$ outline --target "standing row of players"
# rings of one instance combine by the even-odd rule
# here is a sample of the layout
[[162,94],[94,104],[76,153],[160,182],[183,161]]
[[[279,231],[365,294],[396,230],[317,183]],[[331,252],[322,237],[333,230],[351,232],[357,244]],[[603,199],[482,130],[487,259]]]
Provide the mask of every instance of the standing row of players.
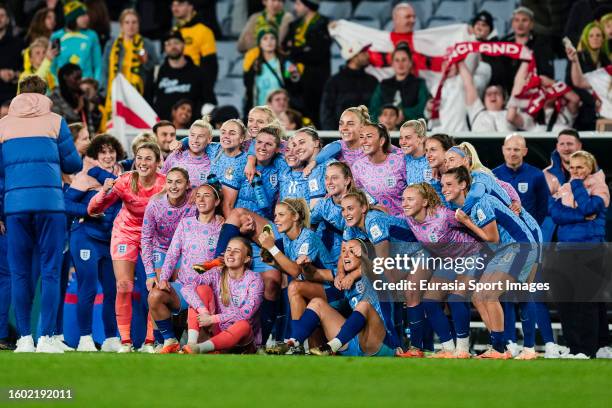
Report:
[[[137,144],[132,171],[122,173],[117,163],[124,151],[111,135],[96,136],[86,154],[96,163],[78,175],[66,193],[68,212],[74,216],[70,244],[78,281],[78,320],[81,337],[77,350],[96,351],[92,336],[92,311],[98,279],[104,288],[104,322],[106,337],[102,350],[132,352],[132,299],[136,266],[141,259],[146,273],[150,312],[143,351],[154,352],[154,326],[165,340],[158,353],[178,352],[181,348],[171,317],[187,309],[187,343],[181,350],[186,353],[238,350],[255,352],[275,330],[278,343],[273,351],[301,354],[309,337],[311,354],[386,355],[421,358],[431,346],[426,339],[429,326],[436,332],[443,348],[434,357],[469,358],[470,301],[474,304],[490,334],[491,346],[481,358],[510,358],[505,346],[512,335],[503,332],[509,317],[499,300],[503,291],[471,295],[465,291],[407,291],[400,294],[408,315],[372,287],[372,259],[395,256],[397,249],[415,256],[487,258],[486,266],[457,274],[452,268],[420,269],[404,278],[414,281],[480,283],[529,282],[538,267],[542,234],[536,221],[522,207],[513,187],[495,178],[480,162],[474,147],[467,143],[457,146],[447,134],[427,135],[424,121],[407,121],[400,130],[400,149],[392,145],[386,127],[371,122],[366,107],[348,108],[338,123],[342,139],[322,148],[317,132],[309,128],[300,129],[287,141],[268,107],[255,107],[249,114],[247,127],[238,120],[224,122],[219,143],[212,143],[212,127],[202,119],[190,127],[189,135],[164,161],[156,143]],[[525,339],[521,359],[535,359],[535,304],[528,302],[519,304]],[[410,330],[410,349],[400,349],[404,320]],[[547,355],[558,356],[561,350],[547,337]],[[447,301],[452,318],[452,326],[442,308]],[[397,273],[388,273],[386,280],[398,280]]]

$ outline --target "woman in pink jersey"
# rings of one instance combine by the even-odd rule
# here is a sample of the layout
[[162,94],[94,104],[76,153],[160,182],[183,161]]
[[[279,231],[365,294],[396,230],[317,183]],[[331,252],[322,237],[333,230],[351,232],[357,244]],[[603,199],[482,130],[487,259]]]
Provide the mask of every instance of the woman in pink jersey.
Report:
[[222,351],[255,352],[255,344],[260,343],[260,333],[258,313],[263,297],[264,286],[260,275],[248,269],[251,261],[251,243],[243,237],[234,237],[229,242],[224,254],[224,266],[215,268],[198,276],[194,282],[183,286],[182,293],[190,304],[189,315],[189,320],[198,322],[203,336],[211,336],[208,340],[195,344],[189,344],[183,347],[183,352],[190,354]]
[[[418,241],[422,243],[428,259],[432,259],[432,264],[427,273],[431,278],[424,276],[417,278],[428,280],[431,284],[448,283],[459,283],[468,287],[469,281],[476,281],[479,270],[472,265],[476,263],[476,257],[482,247],[463,225],[456,220],[454,212],[443,205],[436,191],[430,184],[423,182],[406,187],[402,197],[402,204],[406,220]],[[442,345],[442,351],[431,356],[439,358],[469,358],[469,327],[470,315],[469,304],[466,300],[466,290],[458,290],[445,292],[434,290],[425,291],[422,302],[423,308]],[[447,301],[451,310],[457,339],[457,347],[453,342],[450,328],[447,317],[442,312],[441,301]],[[414,350],[409,350],[401,356],[414,357],[419,353]],[[452,266],[446,261],[454,259]],[[416,292],[417,298],[420,298],[421,293]],[[434,258],[445,262],[435,262]]]
[[183,150],[181,142],[174,143],[171,147],[176,149],[165,159],[162,169],[162,173],[167,174],[169,170],[175,167],[179,167],[185,169],[189,174],[189,179],[191,186],[195,187],[205,183],[210,172],[211,164],[211,156],[214,152],[210,150],[214,147],[210,146],[213,130],[211,124],[204,120],[196,120],[189,129],[188,146]]
[[[114,223],[111,239],[111,256],[117,284],[116,309],[117,321],[122,343],[119,353],[134,351],[131,339],[132,297],[134,285],[134,277],[136,264],[141,247],[141,233],[145,209],[151,197],[160,192],[164,188],[166,176],[156,171],[161,161],[161,152],[157,144],[148,142],[139,146],[135,156],[134,171],[125,173],[116,179],[107,179],[102,188],[90,201],[88,207],[88,215],[93,216],[100,214],[118,200],[123,200],[123,205]],[[154,339],[152,325],[149,320],[144,351],[151,352]]]
[[[190,305],[199,303],[199,298],[184,298],[181,293],[181,288],[185,285],[191,285],[200,278],[198,273],[193,270],[193,265],[213,259],[218,238],[224,219],[218,214],[221,200],[218,188],[208,184],[203,184],[193,192],[192,202],[197,209],[197,215],[184,217],[178,224],[170,245],[160,274],[155,280],[155,286],[151,291],[148,298],[151,314],[164,339],[164,345],[159,353],[163,354],[179,352],[179,343],[173,330],[171,315],[179,313]],[[188,333],[190,343],[195,345],[199,332],[198,323],[189,322]],[[178,274],[175,280],[172,278],[178,265]]]
[[383,125],[367,122],[361,127],[360,136],[362,148],[366,156],[356,161],[352,167],[356,185],[364,190],[376,200],[378,204],[386,207],[391,215],[399,216],[403,213],[401,205],[401,195],[406,186],[406,169],[403,154],[393,152],[388,131]]

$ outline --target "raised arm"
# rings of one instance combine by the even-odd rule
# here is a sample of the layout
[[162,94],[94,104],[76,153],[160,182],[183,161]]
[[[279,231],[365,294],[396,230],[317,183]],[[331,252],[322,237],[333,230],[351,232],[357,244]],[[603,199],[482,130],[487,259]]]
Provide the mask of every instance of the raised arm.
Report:
[[473,76],[472,75],[467,68],[464,61],[460,61],[459,64],[459,73],[463,81],[465,92],[465,99],[466,105],[471,106],[478,98],[477,90],[474,84]]

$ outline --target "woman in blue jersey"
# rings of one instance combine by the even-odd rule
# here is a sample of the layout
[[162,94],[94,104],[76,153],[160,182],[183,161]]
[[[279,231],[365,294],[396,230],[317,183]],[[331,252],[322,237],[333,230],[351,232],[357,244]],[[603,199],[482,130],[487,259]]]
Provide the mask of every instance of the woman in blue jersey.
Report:
[[[506,359],[510,356],[505,351],[504,328],[504,317],[499,298],[504,292],[507,282],[524,282],[529,279],[536,256],[535,252],[528,248],[521,247],[521,243],[533,244],[535,242],[529,230],[523,221],[506,206],[493,196],[484,194],[474,205],[468,215],[459,208],[456,212],[456,218],[468,228],[481,240],[490,244],[496,253],[489,261],[479,281],[482,285],[491,285],[487,289],[474,294],[473,301],[490,333],[492,347],[479,357],[483,358]],[[447,201],[459,207],[463,206],[470,188],[471,179],[467,170],[463,166],[448,170],[442,177],[442,188]]]
[[406,166],[406,182],[408,186],[418,183],[425,182],[430,182],[432,177],[432,172],[425,154],[425,145],[427,125],[424,119],[406,121],[400,128],[399,145],[403,152]]
[[[374,245],[376,257],[384,259],[395,254],[418,255],[420,248],[405,219],[390,215],[370,205],[364,192],[357,190],[348,193],[341,199],[342,214],[346,224],[346,228],[343,235],[345,241],[357,238],[367,240]],[[399,301],[406,302],[411,336],[411,349],[404,353],[404,357],[423,357],[423,339],[425,319],[424,309],[420,305],[420,297],[417,291],[408,290],[399,294]],[[427,271],[421,268],[411,271],[398,271],[394,269],[386,272],[384,278],[395,282],[404,279],[411,281],[415,281],[428,278]],[[335,281],[336,287],[343,289],[350,287],[350,280],[346,282],[343,269],[343,265],[339,263]],[[392,253],[392,241],[394,246]],[[401,324],[398,320],[395,324]]]
[[446,204],[446,200],[442,194],[441,183],[441,176],[446,169],[445,164],[445,153],[456,144],[453,138],[445,134],[434,134],[426,138],[425,143],[425,153],[427,161],[431,170],[431,178],[429,182],[434,188],[441,199],[442,203]]
[[92,335],[92,321],[94,301],[97,291],[98,281],[102,286],[104,295],[103,310],[102,314],[106,339],[102,345],[102,351],[118,351],[120,344],[115,316],[115,305],[116,287],[110,251],[110,239],[114,219],[121,207],[121,202],[117,202],[97,218],[87,215],[87,207],[89,202],[102,186],[106,175],[117,176],[117,161],[125,156],[121,143],[111,135],[103,134],[95,137],[87,150],[87,156],[98,162],[97,168],[90,170],[90,174],[104,174],[100,181],[84,172],[76,175],[72,183],[64,193],[67,214],[74,217],[70,235],[70,246],[78,284],[77,320],[79,324],[80,338],[77,351],[97,351]]
[[[339,289],[333,286],[335,262],[316,233],[310,229],[310,209],[303,198],[294,199],[288,198],[281,201],[276,205],[274,223],[282,239],[276,240],[273,233],[269,231],[264,231],[259,235],[258,239],[262,247],[269,253],[280,270],[289,276],[290,282],[287,295],[289,299],[293,331],[293,323],[301,317],[309,300],[319,297],[331,303],[341,299],[342,295]],[[301,264],[312,264],[317,267],[331,271],[329,274],[309,276],[302,273]],[[301,352],[304,348],[299,348],[293,352]]]
[[[311,354],[322,355],[339,354],[345,356],[394,356],[399,344],[399,340],[394,327],[389,303],[381,303],[371,281],[373,268],[372,262],[368,256],[368,246],[361,240],[355,239],[342,243],[342,254],[338,262],[342,264],[346,276],[351,276],[351,285],[344,291],[344,295],[352,310],[347,319],[323,299],[318,297],[311,300],[301,318],[296,322],[293,343],[302,344],[315,330],[320,325],[329,341],[321,346],[309,349]],[[309,265],[302,269],[307,270],[314,270],[309,273],[325,273],[320,270]]]
[[340,204],[341,199],[349,192],[355,190],[352,173],[348,164],[341,162],[332,162],[327,165],[325,177],[325,183],[327,196],[318,201],[311,213],[311,224],[321,237],[326,247],[330,252],[333,259],[339,259],[343,232],[346,226],[342,213],[342,208]]

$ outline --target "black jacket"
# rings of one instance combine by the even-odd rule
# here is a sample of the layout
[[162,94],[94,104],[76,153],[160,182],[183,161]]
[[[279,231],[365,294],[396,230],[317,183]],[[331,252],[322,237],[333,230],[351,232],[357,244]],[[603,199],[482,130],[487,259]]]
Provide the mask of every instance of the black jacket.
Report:
[[[0,69],[10,69],[14,71],[21,71],[23,68],[23,60],[22,56],[23,42],[18,37],[14,37],[10,31],[10,26],[5,35],[0,40]],[[13,98],[16,94],[17,89],[18,75],[15,75],[14,81],[6,82],[0,79],[0,104]]]
[[179,69],[175,69],[170,66],[166,58],[160,67],[156,76],[154,71],[151,78],[145,83],[150,84],[145,91],[145,97],[161,119],[170,119],[172,106],[179,100],[185,98],[193,102],[194,115],[198,117],[202,105],[206,103],[216,104],[216,99],[213,88],[211,86],[211,81],[207,81],[200,67],[196,66],[187,55],[187,64],[183,67]]
[[322,129],[329,130],[333,130],[337,129],[340,117],[343,111],[349,107],[363,105],[367,106],[374,91],[378,83],[375,77],[365,72],[365,69],[353,70],[344,65],[338,73],[332,76],[325,85],[322,99],[320,116]]

